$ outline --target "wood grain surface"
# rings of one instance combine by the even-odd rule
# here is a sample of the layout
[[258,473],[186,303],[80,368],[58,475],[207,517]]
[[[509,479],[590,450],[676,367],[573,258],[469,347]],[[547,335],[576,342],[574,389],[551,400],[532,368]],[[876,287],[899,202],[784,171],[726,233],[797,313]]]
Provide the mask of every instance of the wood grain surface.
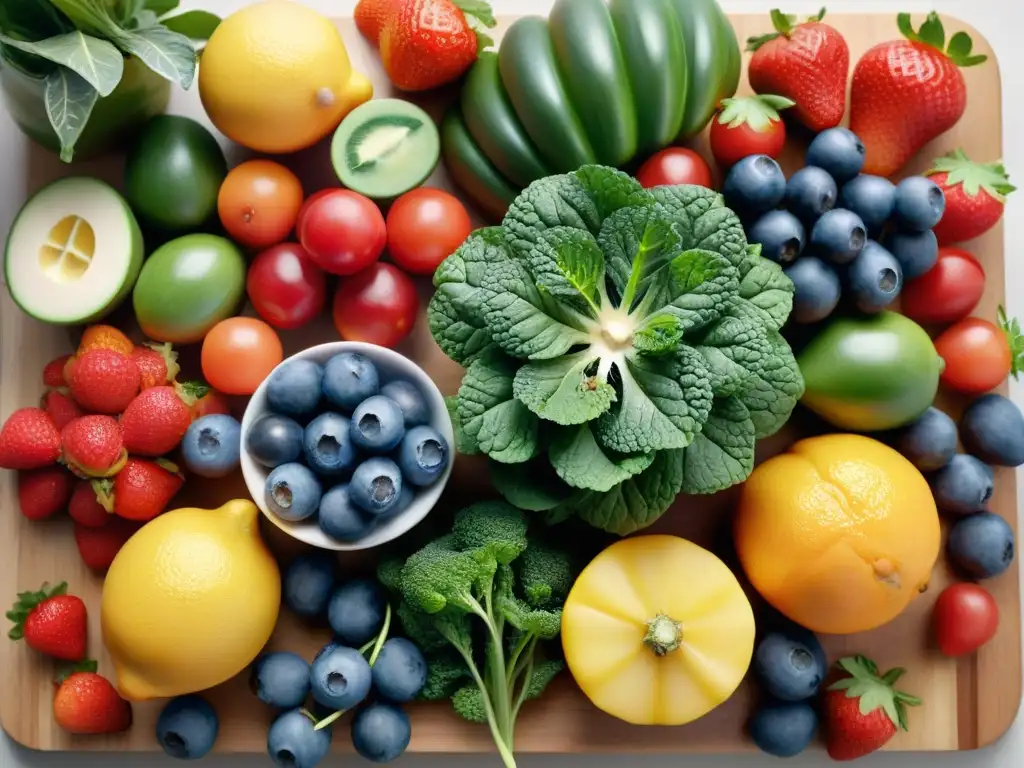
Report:
[[[823,638],[830,660],[852,652],[869,654],[883,667],[906,666],[909,671],[901,687],[923,698],[925,704],[910,713],[910,732],[897,734],[888,749],[940,751],[977,748],[995,741],[1012,723],[1021,698],[1021,629],[1017,566],[987,585],[998,602],[1002,620],[997,637],[977,654],[957,661],[943,658],[930,643],[929,618],[932,602],[952,577],[940,561],[931,586],[900,618],[878,631],[854,636]],[[609,718],[593,709],[564,674],[541,700],[525,707],[517,728],[516,751],[549,753],[734,752],[753,750],[742,729],[756,697],[755,686],[746,683],[728,702],[698,722],[685,727],[636,728]],[[16,590],[37,589],[42,582],[69,581],[73,592],[82,596],[90,609],[90,647],[104,673],[113,673],[101,643],[98,618],[102,580],[80,564],[68,519],[30,524],[17,513],[16,474],[0,471],[0,597],[13,601]],[[25,644],[0,641],[2,727],[19,743],[42,750],[155,751],[154,724],[161,703],[135,705],[135,725],[126,734],[96,738],[73,738],[55,726],[51,713],[53,663],[26,649]],[[72,333],[26,318],[3,291],[0,321],[0,417],[39,401],[42,367],[49,359],[72,350]],[[968,111],[956,128],[927,147],[907,171],[923,172],[932,157],[959,146],[977,160],[996,160],[1002,149],[999,69],[993,57],[986,65],[964,70],[969,92]],[[208,693],[222,720],[217,750],[226,753],[263,752],[271,713],[251,695],[244,675]],[[734,491],[707,498],[681,498],[652,530],[686,536],[729,557],[729,529]],[[445,704],[414,707],[412,752],[493,752],[488,730],[459,721]],[[978,314],[992,319],[1004,297],[1003,232],[1001,225],[969,247],[980,257],[989,278]],[[854,62],[869,46],[898,36],[894,16],[841,15],[827,18],[846,35]],[[435,346],[423,321],[400,350],[419,361],[447,394],[456,391],[461,372]],[[329,637],[326,628],[303,626],[284,609],[271,646],[311,656]],[[191,480],[174,505],[212,507],[247,493],[240,477],[219,482]],[[325,142],[288,160],[300,173],[308,191],[336,184]],[[358,37],[350,20],[338,20],[357,68],[373,77],[380,97],[390,91],[375,53]],[[489,491],[479,463],[459,458],[446,502]],[[1017,528],[1017,497],[1014,471],[998,470],[992,508]],[[819,428],[800,410],[783,434],[758,446],[761,461],[803,433]],[[338,337],[325,318],[314,329],[282,334],[287,352]],[[29,158],[33,190],[67,170],[54,158],[34,149]],[[732,17],[740,40],[768,29],[767,16],[740,15]],[[263,529],[272,548],[285,560],[300,550],[267,523]],[[119,182],[120,158],[78,169]],[[787,150],[788,170],[798,166],[804,145],[797,138]],[[344,724],[334,740],[335,751],[351,750]],[[185,367],[195,369],[196,350],[184,350]],[[344,558],[345,568],[366,567],[366,560]],[[193,93],[187,112],[201,116],[199,102]],[[981,52],[993,53],[976,32],[970,30]],[[441,168],[429,184],[449,186]],[[947,19],[947,35],[966,25]],[[942,404],[955,413],[962,403],[950,401]],[[429,296],[429,281],[421,281],[423,297]],[[234,403],[240,417],[245,401]],[[231,160],[244,157],[234,148]]]

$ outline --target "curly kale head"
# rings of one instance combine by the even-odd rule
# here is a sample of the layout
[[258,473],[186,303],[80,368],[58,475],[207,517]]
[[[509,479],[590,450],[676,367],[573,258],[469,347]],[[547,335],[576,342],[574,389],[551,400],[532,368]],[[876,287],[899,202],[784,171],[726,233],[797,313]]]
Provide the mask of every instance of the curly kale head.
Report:
[[431,332],[445,353],[468,369],[452,408],[462,452],[488,455],[494,481],[507,500],[521,508],[546,513],[551,522],[575,515],[604,530],[624,535],[651,525],[680,493],[711,494],[745,480],[753,469],[755,440],[775,433],[788,420],[805,387],[794,357],[780,331],[792,308],[793,285],[780,268],[747,243],[741,222],[717,192],[693,185],[644,189],[632,177],[610,168],[589,165],[573,173],[534,181],[513,203],[502,225],[477,231],[437,269],[429,315]]

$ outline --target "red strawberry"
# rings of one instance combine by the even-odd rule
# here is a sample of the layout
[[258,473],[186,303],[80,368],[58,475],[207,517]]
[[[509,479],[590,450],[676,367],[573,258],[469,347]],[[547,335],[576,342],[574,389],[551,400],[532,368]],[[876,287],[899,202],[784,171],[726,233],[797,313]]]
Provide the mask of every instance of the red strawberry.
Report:
[[796,103],[787,113],[811,130],[817,132],[839,125],[846,111],[846,90],[850,56],[846,41],[834,27],[820,22],[826,12],[823,7],[818,14],[799,24],[796,17],[774,9],[770,13],[775,32],[748,39],[748,50],[753,52],[748,69],[748,78],[752,89],[759,94],[773,94],[785,97]]
[[71,422],[61,431],[62,461],[77,475],[84,478],[113,476],[121,470],[127,460],[127,453],[125,449],[119,424],[113,417],[102,415],[87,415]]
[[141,526],[136,523],[113,516],[108,525],[101,527],[89,527],[76,523],[74,527],[74,538],[81,557],[86,566],[98,572],[106,571],[124,545]]
[[114,733],[128,729],[132,722],[132,711],[130,703],[122,698],[107,679],[96,673],[97,663],[93,661],[75,666],[57,678],[58,687],[53,702],[54,719],[61,728],[71,734],[88,735]]
[[30,407],[17,410],[10,415],[0,430],[0,468],[15,470],[28,470],[41,468],[56,463],[60,456],[60,432],[49,415],[43,409]]
[[98,348],[87,351],[77,358],[71,368],[69,382],[72,396],[84,408],[94,413],[115,414],[121,413],[139,392],[141,377],[138,366],[132,358],[110,349]]
[[87,614],[85,605],[81,599],[67,594],[67,583],[63,582],[52,588],[44,583],[39,591],[19,593],[17,601],[5,616],[15,624],[7,634],[12,641],[24,638],[27,645],[38,652],[66,661],[79,661],[85,657],[87,640]]
[[956,32],[945,47],[945,32],[937,14],[932,11],[917,32],[913,30],[910,14],[899,14],[897,20],[899,29],[906,39],[893,40],[871,47],[856,64],[852,78],[850,128],[864,143],[867,152],[863,173],[889,176],[897,172],[928,142],[952,128],[965,112],[967,98],[966,86],[960,68],[982,64],[987,56],[971,54],[972,40],[965,32]]
[[794,106],[794,101],[781,96],[765,94],[745,97],[728,98],[721,101],[720,110],[712,121],[709,136],[711,151],[719,168],[727,169],[745,157],[757,154],[764,154],[776,159],[784,147],[786,136],[785,125],[778,112]]
[[823,709],[828,755],[834,760],[852,760],[874,752],[886,744],[899,728],[907,730],[906,706],[918,706],[922,700],[894,689],[895,682],[905,673],[905,669],[895,668],[880,677],[877,667],[871,660],[861,656],[842,658],[837,664],[847,675],[830,686],[825,694]]
[[394,12],[404,0],[359,0],[354,11],[354,21],[360,33],[375,46],[379,44],[381,32],[390,14]]
[[1010,182],[1002,162],[980,163],[971,161],[960,148],[944,156],[936,159],[931,170],[926,174],[943,190],[945,198],[945,209],[942,218],[933,230],[941,245],[964,242],[980,236],[992,228],[1003,215],[1006,197],[1016,189]]
[[184,477],[177,465],[162,459],[151,461],[130,457],[125,466],[114,479],[97,482],[97,497],[102,507],[112,511],[121,518],[143,522],[151,520],[163,512],[184,483]]
[[72,491],[72,476],[62,467],[55,465],[34,470],[20,472],[18,478],[18,489],[19,505],[22,515],[31,520],[42,520],[50,517],[67,508]]
[[43,397],[41,403],[43,408],[53,421],[58,431],[75,419],[86,414],[76,402],[63,392],[58,390],[50,390]]
[[402,0],[399,6],[389,15],[381,30],[379,42],[382,61],[386,72],[394,85],[403,91],[423,91],[437,88],[459,79],[475,62],[480,49],[493,43],[490,38],[474,29],[467,15],[486,27],[495,27],[495,21],[489,5],[483,0]]
[[217,414],[230,415],[230,403],[227,396],[201,382],[187,382],[178,389],[183,393],[186,400],[192,399],[196,400],[192,406],[193,420],[197,420],[203,416]]
[[70,517],[78,524],[87,527],[98,528],[106,525],[112,520],[112,514],[101,505],[98,499],[95,485],[108,482],[103,480],[93,481],[79,480],[75,486],[70,499],[68,509]]
[[43,375],[43,380],[44,386],[51,388],[58,388],[68,386],[64,373],[65,367],[71,357],[70,353],[51,360],[44,368]]
[[180,443],[192,420],[191,408],[194,402],[184,389],[170,386],[147,388],[133,400],[122,415],[121,420],[125,447],[133,454],[151,457],[161,456],[175,449]]
[[166,385],[174,382],[180,370],[177,360],[178,356],[169,342],[162,344],[148,344],[135,347],[132,354],[132,358],[136,363],[141,373],[141,389],[147,389],[153,387]]

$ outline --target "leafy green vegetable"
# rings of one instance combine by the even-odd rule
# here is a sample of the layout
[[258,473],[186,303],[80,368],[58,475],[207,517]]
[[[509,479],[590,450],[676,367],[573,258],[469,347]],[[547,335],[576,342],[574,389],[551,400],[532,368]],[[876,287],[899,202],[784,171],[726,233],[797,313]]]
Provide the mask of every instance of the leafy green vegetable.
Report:
[[774,433],[787,421],[804,388],[793,354],[779,332],[792,309],[793,285],[778,265],[761,257],[759,246],[748,244],[740,221],[717,192],[698,186],[659,187],[649,191],[623,172],[600,166],[586,166],[575,172],[536,180],[511,205],[501,226],[476,231],[435,272],[436,291],[428,313],[432,333],[444,352],[468,369],[454,407],[461,444],[490,458],[494,483],[507,500],[556,522],[574,515],[601,529],[625,535],[652,525],[680,492],[707,495],[742,481],[752,472],[755,440]]

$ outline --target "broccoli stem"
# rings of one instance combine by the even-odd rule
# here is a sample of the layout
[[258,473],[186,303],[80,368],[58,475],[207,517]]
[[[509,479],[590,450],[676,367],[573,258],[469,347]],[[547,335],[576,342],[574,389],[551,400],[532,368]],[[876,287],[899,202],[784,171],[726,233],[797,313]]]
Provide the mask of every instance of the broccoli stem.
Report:
[[647,630],[643,642],[655,655],[660,657],[675,651],[680,647],[682,639],[681,623],[662,613],[658,613],[652,619],[647,622]]
[[494,743],[504,765],[508,768],[516,768],[516,762],[510,746],[506,741],[504,736],[500,730],[488,687],[484,680],[481,676],[471,652],[460,644],[452,643],[463,659],[476,684],[481,692],[483,704]]

